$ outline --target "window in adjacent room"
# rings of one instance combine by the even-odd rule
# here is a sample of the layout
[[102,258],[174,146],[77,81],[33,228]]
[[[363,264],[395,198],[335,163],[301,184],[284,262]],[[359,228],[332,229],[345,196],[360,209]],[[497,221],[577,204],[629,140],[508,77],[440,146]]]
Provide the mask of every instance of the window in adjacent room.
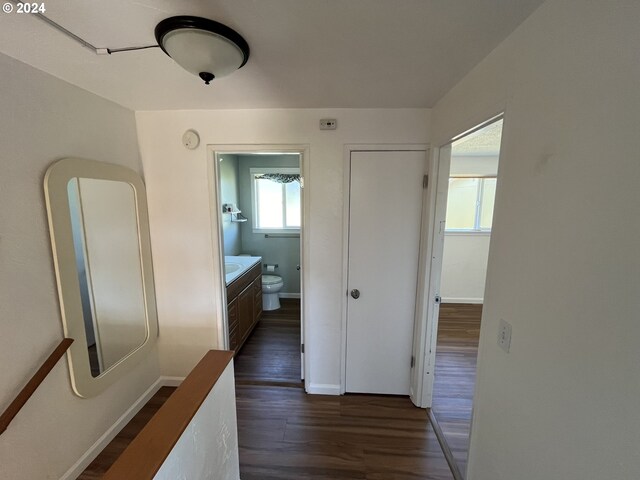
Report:
[[446,232],[490,232],[492,227],[494,200],[496,187],[496,177],[450,177],[448,194],[446,220]]
[[253,221],[254,232],[275,233],[299,233],[301,222],[300,199],[300,168],[250,168],[252,191],[252,201],[254,206]]

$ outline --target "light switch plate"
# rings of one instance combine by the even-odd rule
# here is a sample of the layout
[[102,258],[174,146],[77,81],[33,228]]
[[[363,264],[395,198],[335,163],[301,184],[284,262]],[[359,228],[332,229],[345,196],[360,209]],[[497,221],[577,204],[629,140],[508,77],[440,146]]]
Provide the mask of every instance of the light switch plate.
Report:
[[509,353],[511,340],[512,328],[511,324],[507,322],[503,319],[500,319],[499,329],[498,334],[498,344],[505,352]]

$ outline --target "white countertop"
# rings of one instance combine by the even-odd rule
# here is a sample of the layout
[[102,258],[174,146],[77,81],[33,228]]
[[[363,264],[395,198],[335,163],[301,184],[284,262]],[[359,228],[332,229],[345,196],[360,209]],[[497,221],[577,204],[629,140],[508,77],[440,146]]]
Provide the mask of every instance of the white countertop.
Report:
[[225,256],[225,280],[227,286],[256,264],[262,262],[262,257],[258,256]]

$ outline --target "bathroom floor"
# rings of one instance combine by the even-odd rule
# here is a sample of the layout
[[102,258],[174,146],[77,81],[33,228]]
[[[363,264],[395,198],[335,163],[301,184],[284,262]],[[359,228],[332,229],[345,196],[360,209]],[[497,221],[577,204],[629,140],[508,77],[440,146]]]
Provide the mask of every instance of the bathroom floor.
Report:
[[300,299],[281,299],[281,309],[263,312],[263,316],[248,340],[235,358],[234,364],[236,384],[261,384],[297,387],[302,388],[301,375],[300,344]]

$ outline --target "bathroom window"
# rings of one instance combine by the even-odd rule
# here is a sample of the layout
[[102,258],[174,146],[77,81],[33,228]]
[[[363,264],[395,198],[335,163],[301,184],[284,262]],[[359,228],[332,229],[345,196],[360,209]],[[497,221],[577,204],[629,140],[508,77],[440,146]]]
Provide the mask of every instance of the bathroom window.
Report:
[[274,233],[299,233],[301,221],[300,198],[300,170],[296,168],[251,168],[250,172],[252,183],[252,199],[254,207],[253,220],[253,226],[254,232]]
[[496,177],[450,177],[449,184],[446,218],[446,232],[491,232],[496,182]]

